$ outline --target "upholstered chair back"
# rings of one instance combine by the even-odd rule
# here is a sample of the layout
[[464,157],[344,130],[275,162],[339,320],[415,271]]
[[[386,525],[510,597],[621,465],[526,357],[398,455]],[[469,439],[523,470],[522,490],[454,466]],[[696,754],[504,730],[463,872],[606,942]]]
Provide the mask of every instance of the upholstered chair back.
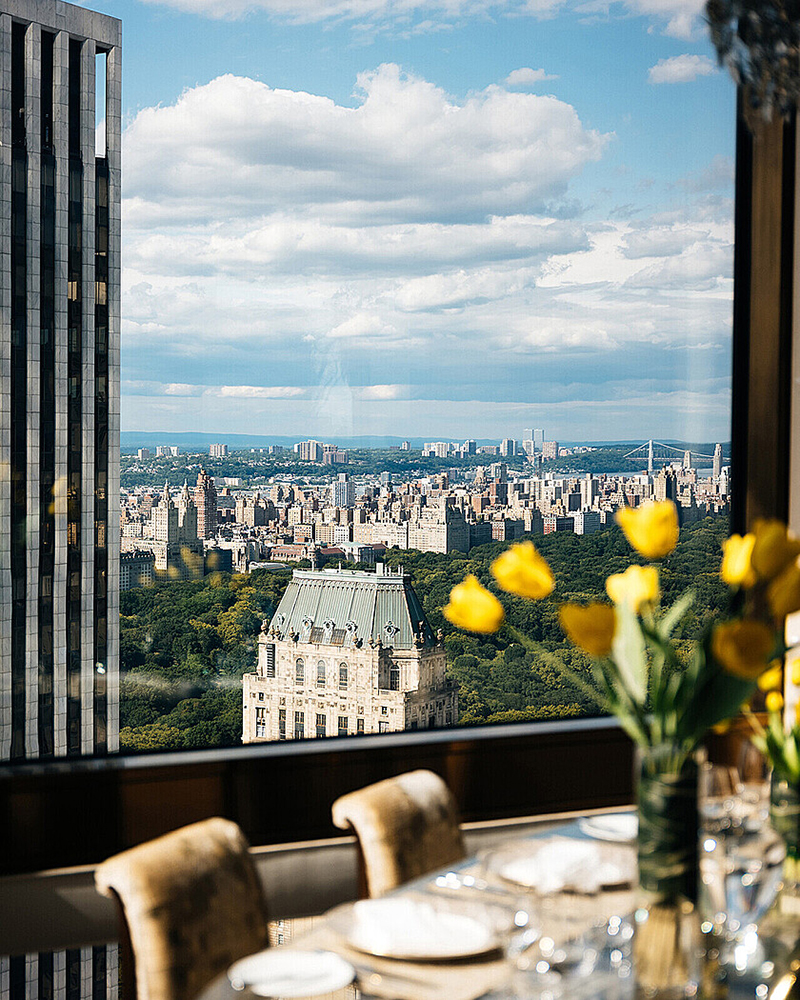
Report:
[[[267,916],[262,890],[243,835],[237,824],[217,817],[183,828],[109,858],[96,869],[95,883],[99,892],[116,900],[121,910],[122,977],[125,997],[140,1000],[192,1000],[205,986],[235,960],[267,947]],[[125,938],[129,941],[132,963],[125,963]]]
[[417,770],[372,785],[345,795],[334,802],[332,809],[333,823],[341,829],[353,829],[358,839],[362,861],[366,892],[371,897],[379,896],[408,881],[464,858],[465,852],[455,801],[444,781],[432,771]]

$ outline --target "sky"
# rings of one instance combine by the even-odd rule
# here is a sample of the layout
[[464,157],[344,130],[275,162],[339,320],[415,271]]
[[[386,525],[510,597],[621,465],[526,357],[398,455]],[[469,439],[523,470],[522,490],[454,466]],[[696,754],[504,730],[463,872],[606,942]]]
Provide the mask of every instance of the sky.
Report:
[[675,439],[706,441],[729,439],[735,88],[716,62],[698,2],[683,0],[92,0],[89,6],[123,19],[123,159],[122,430],[272,434],[323,439],[369,434],[445,439],[522,437],[524,428],[539,427],[553,440]]

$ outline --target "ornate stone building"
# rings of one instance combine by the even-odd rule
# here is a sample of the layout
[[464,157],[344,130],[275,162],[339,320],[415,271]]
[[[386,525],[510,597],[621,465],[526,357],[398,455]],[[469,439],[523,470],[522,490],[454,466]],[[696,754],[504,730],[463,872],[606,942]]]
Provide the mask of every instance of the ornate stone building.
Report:
[[198,537],[198,514],[186,483],[183,488],[177,506],[173,501],[166,482],[160,503],[151,510],[152,539],[146,539],[146,545],[155,554],[155,569],[157,573],[170,579],[199,579],[203,577],[204,571],[203,542]]
[[243,742],[373,733],[454,725],[458,719],[457,686],[445,677],[445,650],[426,619],[422,606],[402,568],[395,574],[378,563],[375,573],[344,570],[296,571],[270,623],[265,622],[259,639],[257,672],[243,675]]

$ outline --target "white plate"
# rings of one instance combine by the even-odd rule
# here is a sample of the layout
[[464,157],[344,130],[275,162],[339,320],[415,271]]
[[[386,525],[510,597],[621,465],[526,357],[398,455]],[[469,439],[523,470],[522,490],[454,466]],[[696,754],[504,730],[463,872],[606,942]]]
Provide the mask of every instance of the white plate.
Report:
[[579,822],[579,826],[582,832],[588,836],[601,840],[620,843],[630,843],[636,839],[638,830],[638,818],[635,813],[618,813],[582,818]]
[[357,971],[342,957],[332,952],[322,951],[304,951],[287,948],[273,948],[245,957],[232,965],[228,970],[228,977],[235,989],[241,989],[246,986],[259,996],[287,998],[306,997],[329,993],[346,986],[354,981]]
[[434,961],[481,956],[500,948],[500,941],[493,928],[477,917],[458,912],[437,903],[409,899],[402,896],[360,901],[342,913],[335,924],[336,928],[353,948],[373,956],[413,961]]
[[628,847],[607,845],[576,838],[555,837],[547,840],[514,843],[507,848],[505,854],[500,853],[495,870],[504,880],[522,888],[535,890],[542,895],[565,892],[593,894],[602,890],[629,884],[636,879],[635,855]]

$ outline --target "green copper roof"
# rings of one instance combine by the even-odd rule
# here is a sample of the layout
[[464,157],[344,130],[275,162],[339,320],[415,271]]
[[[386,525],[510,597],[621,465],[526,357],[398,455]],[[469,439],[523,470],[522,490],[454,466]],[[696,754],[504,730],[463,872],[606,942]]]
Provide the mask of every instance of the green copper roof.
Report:
[[270,624],[283,639],[296,632],[302,642],[314,642],[344,646],[351,646],[353,635],[362,642],[379,641],[396,649],[411,649],[414,645],[414,636],[421,631],[426,646],[434,645],[436,640],[408,576],[401,572],[392,573],[379,566],[377,573],[341,570],[305,571],[296,569]]

